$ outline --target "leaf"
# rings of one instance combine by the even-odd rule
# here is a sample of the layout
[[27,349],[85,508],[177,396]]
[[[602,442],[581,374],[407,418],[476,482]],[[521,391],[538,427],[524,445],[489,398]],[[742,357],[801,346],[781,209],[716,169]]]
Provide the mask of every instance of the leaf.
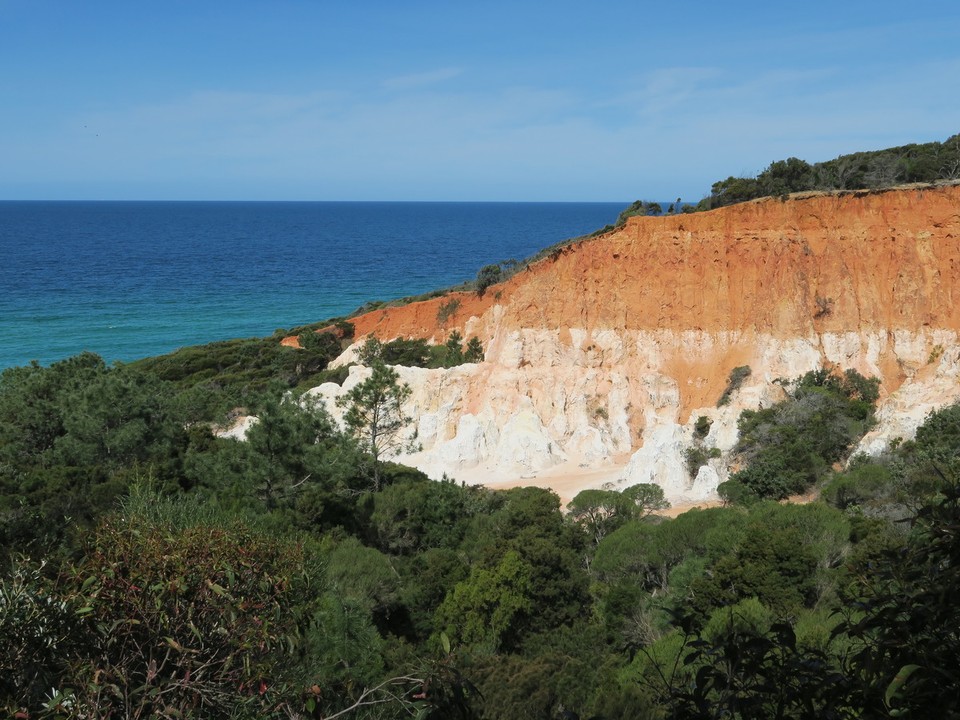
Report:
[[901,668],[888,686],[884,696],[884,702],[889,710],[891,700],[901,695],[900,691],[909,678],[916,670],[921,669],[921,665],[909,664]]
[[440,642],[445,654],[449,655],[451,651],[451,646],[449,638],[445,632],[440,632]]
[[217,595],[221,597],[230,597],[229,593],[220,585],[209,580],[207,580],[207,586]]

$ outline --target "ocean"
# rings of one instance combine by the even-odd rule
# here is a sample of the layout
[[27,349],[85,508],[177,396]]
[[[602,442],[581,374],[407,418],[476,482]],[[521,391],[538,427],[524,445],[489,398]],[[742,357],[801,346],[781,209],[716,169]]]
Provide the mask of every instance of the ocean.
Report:
[[102,202],[0,201],[0,369],[37,361],[44,365],[88,349],[110,361],[128,361],[214,340],[268,335],[277,330],[348,314],[370,300],[387,300],[446,287],[474,278],[482,265],[510,259],[519,260],[561,240],[585,234],[612,223],[628,203],[310,202]]

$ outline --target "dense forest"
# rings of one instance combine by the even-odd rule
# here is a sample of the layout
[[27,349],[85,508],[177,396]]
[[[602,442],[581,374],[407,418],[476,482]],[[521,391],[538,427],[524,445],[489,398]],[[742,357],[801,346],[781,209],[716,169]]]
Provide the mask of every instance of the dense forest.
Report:
[[[388,460],[389,420],[403,425],[404,389],[386,361],[447,365],[468,360],[469,345],[425,350],[420,341],[365,345],[363,358],[375,371],[348,400],[356,421],[340,429],[323,408],[300,394],[301,383],[342,376],[325,365],[351,338],[343,322],[291,349],[266,340],[219,343],[129,365],[108,366],[95,354],[7,370],[0,375],[0,701],[4,714],[25,718],[566,718],[835,718],[907,716],[935,707],[943,718],[960,712],[956,531],[960,524],[960,406],[933,413],[915,437],[880,457],[846,460],[852,446],[872,422],[877,383],[852,372],[814,372],[785,384],[782,403],[740,417],[739,470],[721,490],[726,505],[665,518],[663,492],[655,485],[581,492],[565,509],[552,491],[534,488],[494,491],[449,480],[438,482]],[[218,436],[214,430],[242,411],[259,417],[243,442]],[[821,499],[804,504],[781,504],[780,499],[814,488]],[[375,423],[362,413],[373,406],[382,413]],[[689,456],[692,469],[711,452]]]

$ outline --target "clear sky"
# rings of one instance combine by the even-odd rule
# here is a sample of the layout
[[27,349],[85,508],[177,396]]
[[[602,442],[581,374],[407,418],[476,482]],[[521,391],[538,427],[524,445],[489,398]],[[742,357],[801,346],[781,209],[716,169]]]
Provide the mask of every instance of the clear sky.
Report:
[[960,2],[831,0],[669,3],[501,0],[229,0],[0,0],[0,199],[217,199],[621,201],[703,197],[713,181],[735,174],[755,175],[773,160],[796,156],[812,162],[855,151],[942,139],[960,131]]

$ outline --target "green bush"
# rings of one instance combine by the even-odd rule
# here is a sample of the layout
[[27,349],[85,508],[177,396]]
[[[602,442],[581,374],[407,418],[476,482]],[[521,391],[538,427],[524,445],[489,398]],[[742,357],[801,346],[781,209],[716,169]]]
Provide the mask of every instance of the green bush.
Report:
[[784,196],[790,193],[814,190],[848,190],[881,188],[907,183],[931,183],[960,177],[960,136],[955,135],[943,142],[914,144],[874,151],[859,152],[841,156],[833,160],[811,164],[797,158],[773,162],[755,178],[731,177],[713,184],[710,196],[700,203],[698,209],[707,210],[766,196]]
[[491,264],[482,267],[478,273],[475,284],[476,291],[479,296],[483,296],[488,288],[501,281],[501,268],[499,264]]
[[[90,538],[84,557],[64,574],[55,588],[45,587],[38,575],[13,577],[1,585],[3,594],[14,588],[20,625],[41,610],[46,617],[39,644],[58,655],[44,670],[45,691],[59,693],[56,710],[72,709],[75,716],[146,716],[226,718],[241,714],[274,717],[289,705],[299,707],[299,690],[306,678],[290,660],[310,619],[320,574],[300,544],[256,533],[238,523],[207,525],[202,518],[211,516],[193,503],[169,504],[157,497],[136,499],[127,512],[107,518]],[[20,687],[28,691],[41,676],[34,669],[37,647],[25,650],[15,634],[5,634],[5,643],[13,637],[22,659]],[[32,691],[17,697],[15,705],[41,714],[43,704]],[[10,606],[0,602],[0,623],[6,624],[4,610]],[[147,517],[135,508],[147,508]]]
[[438,307],[436,318],[438,323],[442,326],[446,324],[448,320],[455,316],[461,305],[459,298],[450,298],[450,299],[440,304]]
[[83,649],[89,640],[84,618],[91,611],[77,594],[62,595],[51,580],[43,576],[44,564],[34,564],[23,558],[16,558],[7,577],[0,577],[0,635],[3,639],[3,649],[0,653],[0,710],[5,710],[8,717],[14,717],[19,709],[41,707],[49,694],[67,690],[60,682],[68,670],[70,659]]
[[751,368],[748,366],[737,366],[730,373],[727,386],[717,402],[718,407],[728,404],[733,393],[737,391],[743,383],[751,374]]
[[719,458],[722,452],[717,448],[706,449],[698,446],[692,446],[684,452],[688,474],[692,477],[695,477],[700,467],[707,464],[708,460],[714,458]]
[[382,345],[380,357],[383,363],[390,365],[400,365],[410,367],[426,367],[430,356],[430,349],[425,339],[418,338],[398,338]]
[[756,411],[744,411],[738,420],[739,440],[733,451],[747,466],[730,476],[730,481],[736,484],[719,488],[726,498],[747,500],[752,495],[762,498],[782,499],[792,494],[803,492],[826,475],[833,464],[841,459],[851,446],[873,423],[873,406],[878,396],[878,380],[865,378],[852,370],[841,373],[820,370],[808,373],[801,378],[790,396],[774,406]]
[[703,440],[709,433],[710,428],[712,425],[712,420],[705,416],[699,416],[696,421],[694,427],[694,437]]
[[472,336],[469,341],[464,356],[464,361],[468,363],[480,363],[484,361],[485,357],[483,346],[478,337]]

